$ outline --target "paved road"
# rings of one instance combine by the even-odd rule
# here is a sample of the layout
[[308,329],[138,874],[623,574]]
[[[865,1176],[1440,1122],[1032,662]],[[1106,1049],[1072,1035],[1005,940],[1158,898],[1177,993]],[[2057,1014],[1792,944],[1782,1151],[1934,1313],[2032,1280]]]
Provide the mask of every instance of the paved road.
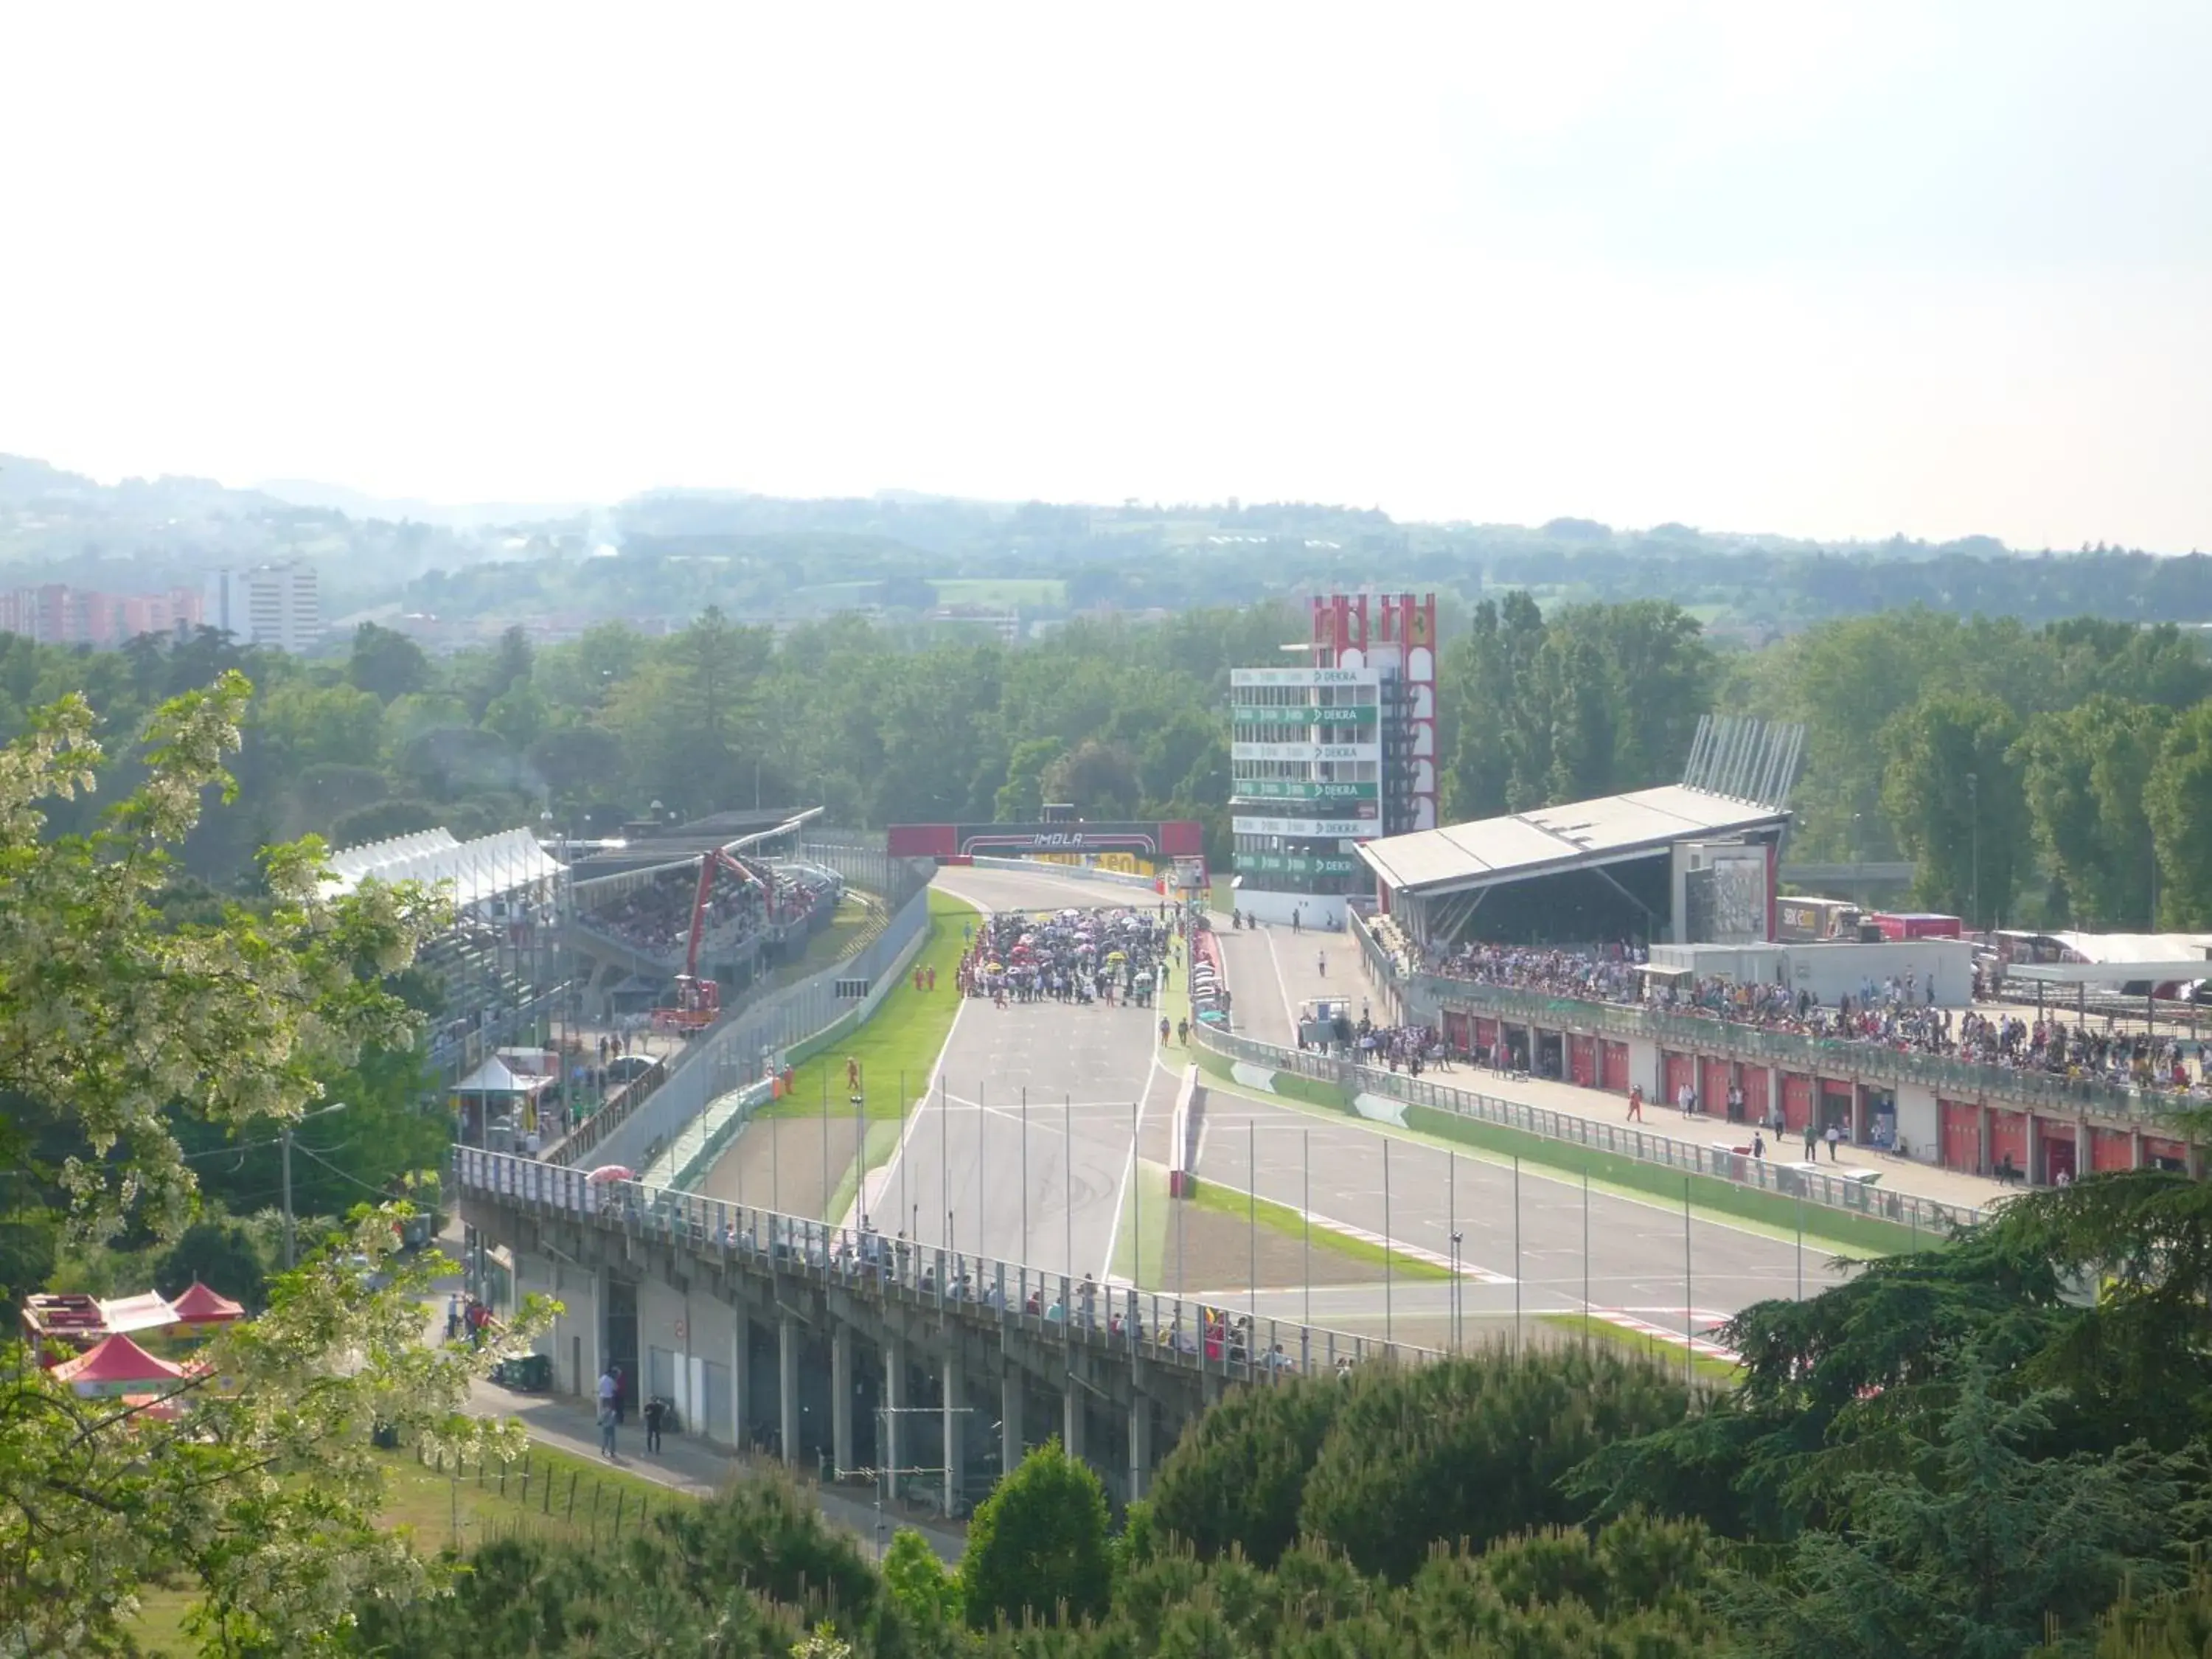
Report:
[[[1125,1008],[1080,1007],[1049,1001],[999,1008],[973,998],[962,1003],[927,1103],[912,1115],[899,1155],[870,1182],[870,1216],[883,1230],[1045,1269],[1106,1276],[1131,1172],[1133,1135],[1140,1134],[1146,1159],[1165,1158],[1176,1079],[1155,1063],[1157,1012]],[[939,872],[936,884],[988,910],[1086,908],[1146,902],[1148,894],[1102,884],[1013,872],[963,869]]]
[[[1516,1209],[1512,1169],[1383,1133],[1379,1126],[1212,1091],[1198,1168],[1201,1176],[1407,1244],[1442,1261],[1456,1257],[1472,1269],[1461,1303],[1467,1317],[1512,1313],[1517,1303],[1523,1313],[1580,1311],[1585,1302],[1681,1329],[1686,1309],[1727,1315],[1758,1300],[1816,1292],[1835,1280],[1832,1257],[1818,1248],[1693,1217],[1687,1224],[1679,1206],[1593,1192],[1586,1203],[1581,1183],[1524,1169]],[[1358,946],[1347,933],[1318,934],[1271,928],[1218,931],[1239,1031],[1263,1042],[1291,1042],[1290,1005],[1316,994],[1341,994],[1358,1005],[1369,988],[1358,971]],[[1382,1298],[1364,1287],[1313,1292],[1315,1319],[1364,1330],[1374,1325]],[[1442,1299],[1442,1291],[1428,1285],[1393,1290],[1390,1313]],[[1259,1306],[1279,1317],[1291,1311],[1285,1298],[1261,1285]],[[1249,1286],[1217,1286],[1243,1302]],[[1328,977],[1316,971],[1316,953],[1328,956]],[[1386,1142],[1389,1194],[1384,1195]]]
[[[1254,1101],[1211,1090],[1198,1165],[1200,1176],[1382,1237],[1444,1263],[1456,1257],[1468,1276],[1461,1305],[1468,1316],[1578,1311],[1588,1302],[1680,1329],[1686,1308],[1723,1316],[1758,1300],[1795,1296],[1800,1290],[1801,1254],[1798,1243],[1692,1218],[1662,1203],[1614,1196],[1524,1168],[1516,1184],[1513,1169],[1384,1133],[1357,1121]],[[1354,1311],[1384,1312],[1381,1295],[1340,1287],[1315,1299],[1316,1318],[1342,1325]],[[1802,1250],[1802,1289],[1811,1293],[1832,1282],[1828,1255],[1809,1244]],[[1242,1303],[1249,1286],[1211,1287]],[[1347,1327],[1365,1330],[1376,1322],[1367,1316]]]

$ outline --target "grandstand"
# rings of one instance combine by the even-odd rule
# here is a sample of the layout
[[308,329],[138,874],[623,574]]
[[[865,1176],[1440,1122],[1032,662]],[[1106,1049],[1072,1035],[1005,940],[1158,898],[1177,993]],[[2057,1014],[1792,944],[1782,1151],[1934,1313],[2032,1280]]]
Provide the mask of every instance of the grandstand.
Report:
[[833,915],[842,887],[839,877],[821,866],[758,856],[754,849],[793,827],[789,822],[672,858],[652,856],[685,847],[692,838],[683,832],[599,850],[593,862],[629,866],[574,878],[568,931],[581,1008],[594,1021],[621,1024],[666,1006],[678,978],[702,977],[732,993],[741,991],[767,969],[804,951],[805,939]]
[[1681,783],[1359,842],[1356,851],[1378,879],[1381,903],[1408,936],[1426,951],[1449,951],[1473,939],[1516,945],[1611,941],[1741,944],[1772,938],[1778,849],[1790,820],[1786,799],[1795,775],[1802,728],[1706,717]]
[[497,1048],[532,1035],[542,1036],[567,1012],[558,921],[568,870],[526,830],[516,829],[463,842],[441,828],[336,851],[328,860],[327,886],[335,895],[353,891],[366,881],[416,882],[446,890],[457,908],[453,923],[419,952],[416,965],[434,977],[441,988],[441,1008],[430,1018],[429,1060],[447,1084],[471,1071]]

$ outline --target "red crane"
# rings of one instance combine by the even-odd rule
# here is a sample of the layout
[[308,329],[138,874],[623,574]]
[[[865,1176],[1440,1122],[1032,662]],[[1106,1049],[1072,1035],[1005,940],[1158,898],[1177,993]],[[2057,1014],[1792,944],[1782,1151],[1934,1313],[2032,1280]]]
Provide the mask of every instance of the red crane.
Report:
[[692,913],[684,970],[675,978],[673,1004],[655,1009],[653,1018],[657,1030],[693,1033],[712,1025],[720,1014],[720,984],[711,977],[702,979],[696,972],[707,911],[716,868],[723,867],[761,890],[771,922],[775,918],[775,895],[773,886],[746,864],[725,849],[717,848],[703,854]]

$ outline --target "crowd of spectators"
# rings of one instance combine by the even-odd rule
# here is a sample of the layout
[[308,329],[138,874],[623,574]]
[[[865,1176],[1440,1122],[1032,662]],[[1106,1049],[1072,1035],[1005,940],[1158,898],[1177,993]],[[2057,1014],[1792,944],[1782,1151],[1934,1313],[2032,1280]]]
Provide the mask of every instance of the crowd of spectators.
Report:
[[1170,920],[1164,905],[1152,911],[1132,908],[1064,908],[1056,914],[1016,912],[994,913],[970,938],[957,972],[960,994],[988,998],[1003,1007],[1009,1001],[1054,1000],[1083,1005],[1121,1000],[1134,1006],[1149,1006],[1156,990],[1164,988],[1172,945],[1182,924]]
[[1682,983],[1640,971],[1647,957],[1632,945],[1582,951],[1472,944],[1447,953],[1424,950],[1385,920],[1376,931],[1397,962],[1437,975],[1564,997],[1645,1006],[1826,1039],[1856,1042],[2087,1082],[2158,1090],[2186,1090],[2203,1085],[2212,1069],[2212,1044],[2121,1029],[2109,1018],[2101,1030],[2090,1022],[1953,1010],[1933,1006],[1933,988],[1913,973],[1862,983],[1859,993],[1827,1006],[1784,984],[1702,978]]
[[[709,890],[702,930],[702,943],[714,949],[725,949],[763,927],[769,918],[769,906],[763,884],[773,891],[775,916],[782,921],[805,915],[823,896],[826,886],[819,878],[746,861],[747,878],[718,864]],[[680,957],[688,947],[699,878],[696,864],[667,870],[586,915],[587,923],[646,954],[664,958]]]

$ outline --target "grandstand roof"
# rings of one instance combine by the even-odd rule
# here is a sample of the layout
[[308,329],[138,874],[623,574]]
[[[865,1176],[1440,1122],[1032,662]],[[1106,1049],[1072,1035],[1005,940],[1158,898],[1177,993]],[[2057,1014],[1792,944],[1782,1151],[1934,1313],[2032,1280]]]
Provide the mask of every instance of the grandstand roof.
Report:
[[1360,842],[1357,854],[1394,890],[1434,895],[1650,855],[1682,840],[1740,833],[1785,823],[1786,810],[1671,785]]
[[430,884],[451,882],[454,901],[464,905],[501,896],[557,872],[564,866],[545,852],[530,830],[515,829],[462,842],[443,828],[394,837],[337,852],[329,858],[330,884],[335,894],[350,893],[368,878],[387,883],[413,880]]

